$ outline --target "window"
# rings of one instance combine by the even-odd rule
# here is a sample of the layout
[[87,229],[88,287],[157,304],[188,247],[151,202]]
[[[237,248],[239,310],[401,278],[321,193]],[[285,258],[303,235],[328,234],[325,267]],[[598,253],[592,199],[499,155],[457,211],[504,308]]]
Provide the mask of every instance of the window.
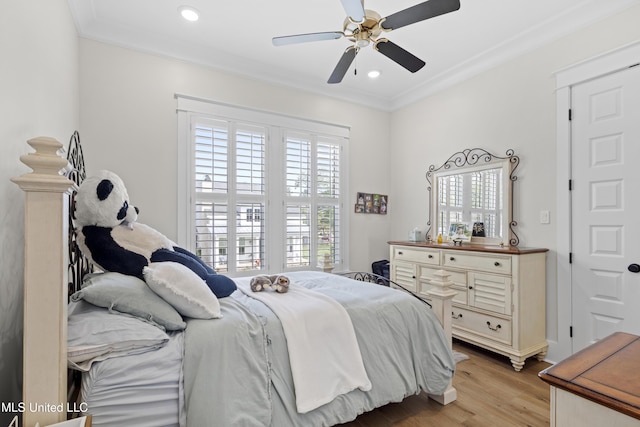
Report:
[[287,267],[313,266],[321,262],[327,253],[331,260],[340,259],[340,217],[341,147],[333,139],[295,132],[287,132],[285,136],[286,176],[286,226],[288,253],[286,263]]
[[346,240],[347,230],[345,200],[348,129],[342,127],[178,97],[179,141],[179,243],[193,251],[218,271],[232,275],[253,274],[260,270],[274,272],[313,268],[323,263],[326,256],[338,269],[346,265]]

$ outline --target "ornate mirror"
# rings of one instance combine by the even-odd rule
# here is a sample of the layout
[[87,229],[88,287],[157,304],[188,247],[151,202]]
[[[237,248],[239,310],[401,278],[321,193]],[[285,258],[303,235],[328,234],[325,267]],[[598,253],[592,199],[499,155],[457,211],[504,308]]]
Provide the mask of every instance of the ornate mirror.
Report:
[[515,171],[519,163],[519,158],[512,149],[507,150],[504,157],[498,156],[478,148],[464,150],[454,154],[440,166],[431,165],[426,173],[430,203],[427,236],[435,241],[440,235],[446,241],[498,244],[517,246],[520,240],[513,229],[517,224],[513,217],[513,184],[517,179]]

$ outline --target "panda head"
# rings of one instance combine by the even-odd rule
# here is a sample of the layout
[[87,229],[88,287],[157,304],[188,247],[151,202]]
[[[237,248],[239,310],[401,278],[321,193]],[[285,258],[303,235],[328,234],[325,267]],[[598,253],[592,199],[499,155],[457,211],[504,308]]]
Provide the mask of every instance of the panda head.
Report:
[[75,199],[75,220],[77,226],[81,227],[91,225],[103,227],[113,227],[125,223],[131,224],[136,221],[138,209],[129,204],[129,196],[123,182],[119,176],[112,172],[104,170],[93,176],[86,178],[79,187]]

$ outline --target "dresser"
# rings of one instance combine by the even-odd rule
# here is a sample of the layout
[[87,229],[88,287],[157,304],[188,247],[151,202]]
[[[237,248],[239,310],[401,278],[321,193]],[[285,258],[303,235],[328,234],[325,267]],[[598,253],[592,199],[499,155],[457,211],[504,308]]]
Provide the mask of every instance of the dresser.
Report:
[[618,332],[600,340],[588,347],[540,373],[539,377],[550,384],[550,427],[598,427],[602,426],[633,427],[640,427],[640,337],[625,333]]
[[390,246],[390,279],[425,300],[429,300],[427,293],[431,286],[430,281],[436,271],[442,270],[449,274],[452,289],[458,292],[452,303],[452,332],[454,337],[508,357],[516,371],[520,371],[528,357],[535,356],[541,361],[546,355],[548,345],[546,338],[546,248],[526,248],[478,245],[466,243],[459,247],[450,243],[436,244],[424,242],[391,241]]

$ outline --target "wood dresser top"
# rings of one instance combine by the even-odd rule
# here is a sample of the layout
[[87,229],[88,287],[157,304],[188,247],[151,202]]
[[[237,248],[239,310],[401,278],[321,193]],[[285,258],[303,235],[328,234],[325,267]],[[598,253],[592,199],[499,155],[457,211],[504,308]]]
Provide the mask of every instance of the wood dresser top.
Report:
[[389,241],[388,244],[393,245],[413,246],[415,247],[439,249],[484,252],[494,253],[513,254],[517,255],[520,254],[547,252],[548,248],[519,247],[515,246],[488,245],[472,243],[464,243],[460,246],[456,246],[451,242],[442,243],[440,244],[436,243],[405,241]]
[[539,377],[555,387],[569,391],[575,394],[640,420],[640,337],[622,332],[612,334],[540,373]]

